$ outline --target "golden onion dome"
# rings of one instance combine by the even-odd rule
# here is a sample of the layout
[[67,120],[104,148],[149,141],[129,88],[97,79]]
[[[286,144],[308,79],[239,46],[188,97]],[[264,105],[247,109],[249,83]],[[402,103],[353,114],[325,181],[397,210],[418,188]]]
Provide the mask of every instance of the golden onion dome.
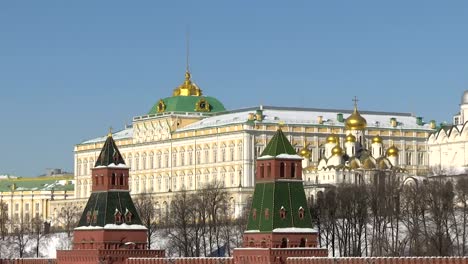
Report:
[[311,152],[305,147],[301,149],[298,154],[302,157],[305,158],[310,158],[311,156]]
[[376,135],[376,136],[372,138],[372,143],[381,143],[379,144],[383,143],[383,141],[382,137],[381,137],[378,135]]
[[332,149],[332,155],[335,156],[342,156],[343,154],[343,149],[338,145],[336,146]]
[[328,142],[326,143],[330,143],[337,144],[338,142],[338,137],[336,135],[332,134],[328,136],[326,140]]
[[178,87],[174,89],[173,94],[173,96],[201,96],[202,92],[200,88],[195,84],[191,81],[191,75],[189,71],[187,70],[185,74],[185,79],[183,83]]
[[356,137],[354,135],[350,134],[349,133],[346,137],[345,141],[348,142],[352,142],[352,143],[356,142]]
[[367,122],[360,114],[357,109],[357,105],[355,105],[353,113],[345,120],[345,129],[348,130],[362,130],[366,128],[367,126]]
[[394,157],[398,156],[399,152],[398,148],[397,148],[393,145],[389,148],[388,148],[386,153],[388,157]]

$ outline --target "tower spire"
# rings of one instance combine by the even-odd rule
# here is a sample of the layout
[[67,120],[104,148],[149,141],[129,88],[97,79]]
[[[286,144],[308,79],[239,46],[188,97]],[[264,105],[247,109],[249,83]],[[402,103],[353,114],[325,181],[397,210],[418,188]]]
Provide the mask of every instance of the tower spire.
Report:
[[190,39],[189,32],[190,34],[190,29],[188,25],[187,24],[186,35],[186,73],[189,73],[190,71],[189,64],[190,46],[190,42],[189,44]]

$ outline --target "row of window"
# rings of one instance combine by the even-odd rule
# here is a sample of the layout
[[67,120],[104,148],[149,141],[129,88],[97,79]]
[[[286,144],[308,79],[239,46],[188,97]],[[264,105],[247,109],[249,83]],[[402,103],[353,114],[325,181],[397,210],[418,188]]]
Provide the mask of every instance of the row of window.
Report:
[[[172,161],[170,164],[169,153],[167,152],[163,154],[149,155],[148,157],[145,153],[140,157],[139,153],[133,157],[130,153],[127,158],[123,153],[123,157],[129,167],[133,170],[144,170],[151,169],[168,168],[171,166],[190,166],[196,164],[205,164],[209,163],[226,162],[242,159],[242,145],[239,145],[237,156],[235,154],[234,147],[230,147],[227,151],[226,148],[221,148],[219,156],[217,149],[212,150],[211,161],[210,158],[210,149],[204,149],[202,154],[202,150],[197,150],[195,153],[195,160],[193,151],[184,151],[172,153]],[[76,174],[79,176],[89,174],[94,165],[94,159],[88,159],[90,160],[84,159],[83,162],[80,158],[77,162]]]
[[[237,187],[240,183],[240,179],[242,174],[241,170],[236,172],[234,172],[224,173],[226,172],[199,175],[193,176],[194,175],[179,176],[151,177],[141,178],[137,176],[130,180],[129,181],[129,188],[133,193],[156,192],[165,192],[171,190],[179,190],[184,189],[189,190],[193,190],[211,182],[220,182],[222,186],[231,187]],[[86,180],[85,180],[77,184],[77,195],[80,194],[80,197],[84,197],[88,196],[91,189],[90,183]],[[125,176],[123,175],[117,175],[111,179],[112,185],[123,185]],[[93,176],[93,184],[103,184],[104,177]]]
[[[283,206],[282,206],[278,213],[281,219],[286,219],[287,212]],[[304,213],[305,213],[303,208],[301,205],[298,210],[298,215],[299,219],[303,219],[304,217]],[[269,220],[270,215],[270,211],[269,208],[265,208],[264,213],[264,220]],[[253,220],[256,220],[257,218],[257,210],[255,207],[252,211],[252,216]]]
[[[284,178],[286,175],[290,177],[294,178],[302,176],[297,174],[299,174],[299,170],[297,170],[297,163],[293,162],[289,163],[291,164],[286,164],[285,162],[281,162],[280,165],[280,169],[279,173],[280,178]],[[267,163],[266,165],[264,164],[260,164],[259,173],[260,174],[260,178],[265,178],[265,176],[268,178],[272,177],[271,172],[271,163]],[[287,167],[289,167],[289,174],[287,175]],[[266,168],[266,174],[265,171],[265,166]]]

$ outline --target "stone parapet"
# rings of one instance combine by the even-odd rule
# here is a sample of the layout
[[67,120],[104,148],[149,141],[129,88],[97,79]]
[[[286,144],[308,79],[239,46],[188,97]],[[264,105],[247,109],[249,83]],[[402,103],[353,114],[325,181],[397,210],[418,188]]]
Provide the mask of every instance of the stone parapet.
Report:
[[234,264],[234,259],[231,257],[194,257],[190,258],[191,257],[187,258],[128,258],[125,264]]
[[107,263],[120,264],[124,263],[129,258],[161,258],[165,256],[165,250],[149,250],[133,249],[135,250],[127,249],[114,249],[112,250],[98,249],[96,250],[57,250],[57,263],[64,264],[74,264],[78,263],[85,264],[85,263],[94,264],[103,262]]
[[321,258],[311,257],[307,258],[301,257],[291,257],[286,260],[286,264],[468,264],[468,257],[359,257],[325,258]]

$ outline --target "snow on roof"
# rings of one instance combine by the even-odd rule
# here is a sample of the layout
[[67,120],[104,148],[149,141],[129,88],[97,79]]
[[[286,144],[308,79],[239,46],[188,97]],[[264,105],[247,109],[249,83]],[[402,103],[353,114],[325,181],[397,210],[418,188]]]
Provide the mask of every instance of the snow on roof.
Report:
[[270,155],[259,156],[258,160],[262,160],[275,158],[280,159],[298,159],[302,160],[304,158],[298,155],[285,154],[281,154],[274,157]]
[[120,163],[116,165],[115,163],[112,163],[107,166],[97,166],[94,168],[108,168],[106,167],[113,168],[130,168],[124,164]]
[[[344,122],[337,121],[337,114],[342,113],[345,120],[352,112],[352,110],[334,109],[301,108],[289,107],[285,107],[263,106],[263,123],[268,123],[289,125],[318,125],[318,117],[322,115],[323,125],[344,126]],[[408,113],[387,112],[367,111],[360,111],[360,114],[366,119],[368,127],[373,127],[392,128],[390,118],[395,118],[399,125],[397,128],[406,129],[416,129],[431,130],[429,124],[425,124],[421,126],[417,124],[416,117]],[[248,121],[248,113],[255,113],[258,107],[249,108],[234,110],[226,113],[208,117],[187,126],[183,128],[177,129],[177,132],[213,127],[217,127],[225,125],[242,124]],[[114,140],[133,138],[133,128],[130,127],[113,134]],[[108,136],[104,136],[82,142],[81,144],[86,144],[104,142]]]
[[110,230],[144,230],[148,229],[144,226],[142,225],[128,225],[124,223],[119,225],[113,224],[106,224],[104,227],[100,226],[83,226],[75,228],[75,230],[97,230],[101,229]]
[[271,231],[274,233],[310,233],[317,232],[317,230],[313,228],[305,228],[293,227],[290,227],[286,228],[276,228]]
[[[116,140],[131,138],[133,138],[133,129],[134,128],[130,127],[112,134],[113,139]],[[106,136],[96,138],[85,141],[80,144],[83,144],[96,143],[105,142],[107,138],[107,134]]]
[[[344,126],[344,122],[337,121],[337,114],[342,113],[345,120],[351,114],[352,110],[319,109],[305,108],[291,108],[273,107],[265,106],[263,109],[263,123],[271,123],[278,124],[283,123],[286,125],[290,124],[311,125],[317,125],[319,116],[322,116],[323,124],[327,125]],[[366,119],[368,127],[373,127],[392,128],[390,118],[395,118],[399,125],[398,128],[405,129],[421,129],[430,130],[429,123],[422,126],[417,124],[416,117],[408,113],[379,112],[371,111],[360,111],[360,114]],[[232,113],[217,115],[203,119],[176,131],[182,131],[189,130],[235,124],[244,123],[248,120],[248,113],[255,113],[256,108],[251,108],[230,112]]]

